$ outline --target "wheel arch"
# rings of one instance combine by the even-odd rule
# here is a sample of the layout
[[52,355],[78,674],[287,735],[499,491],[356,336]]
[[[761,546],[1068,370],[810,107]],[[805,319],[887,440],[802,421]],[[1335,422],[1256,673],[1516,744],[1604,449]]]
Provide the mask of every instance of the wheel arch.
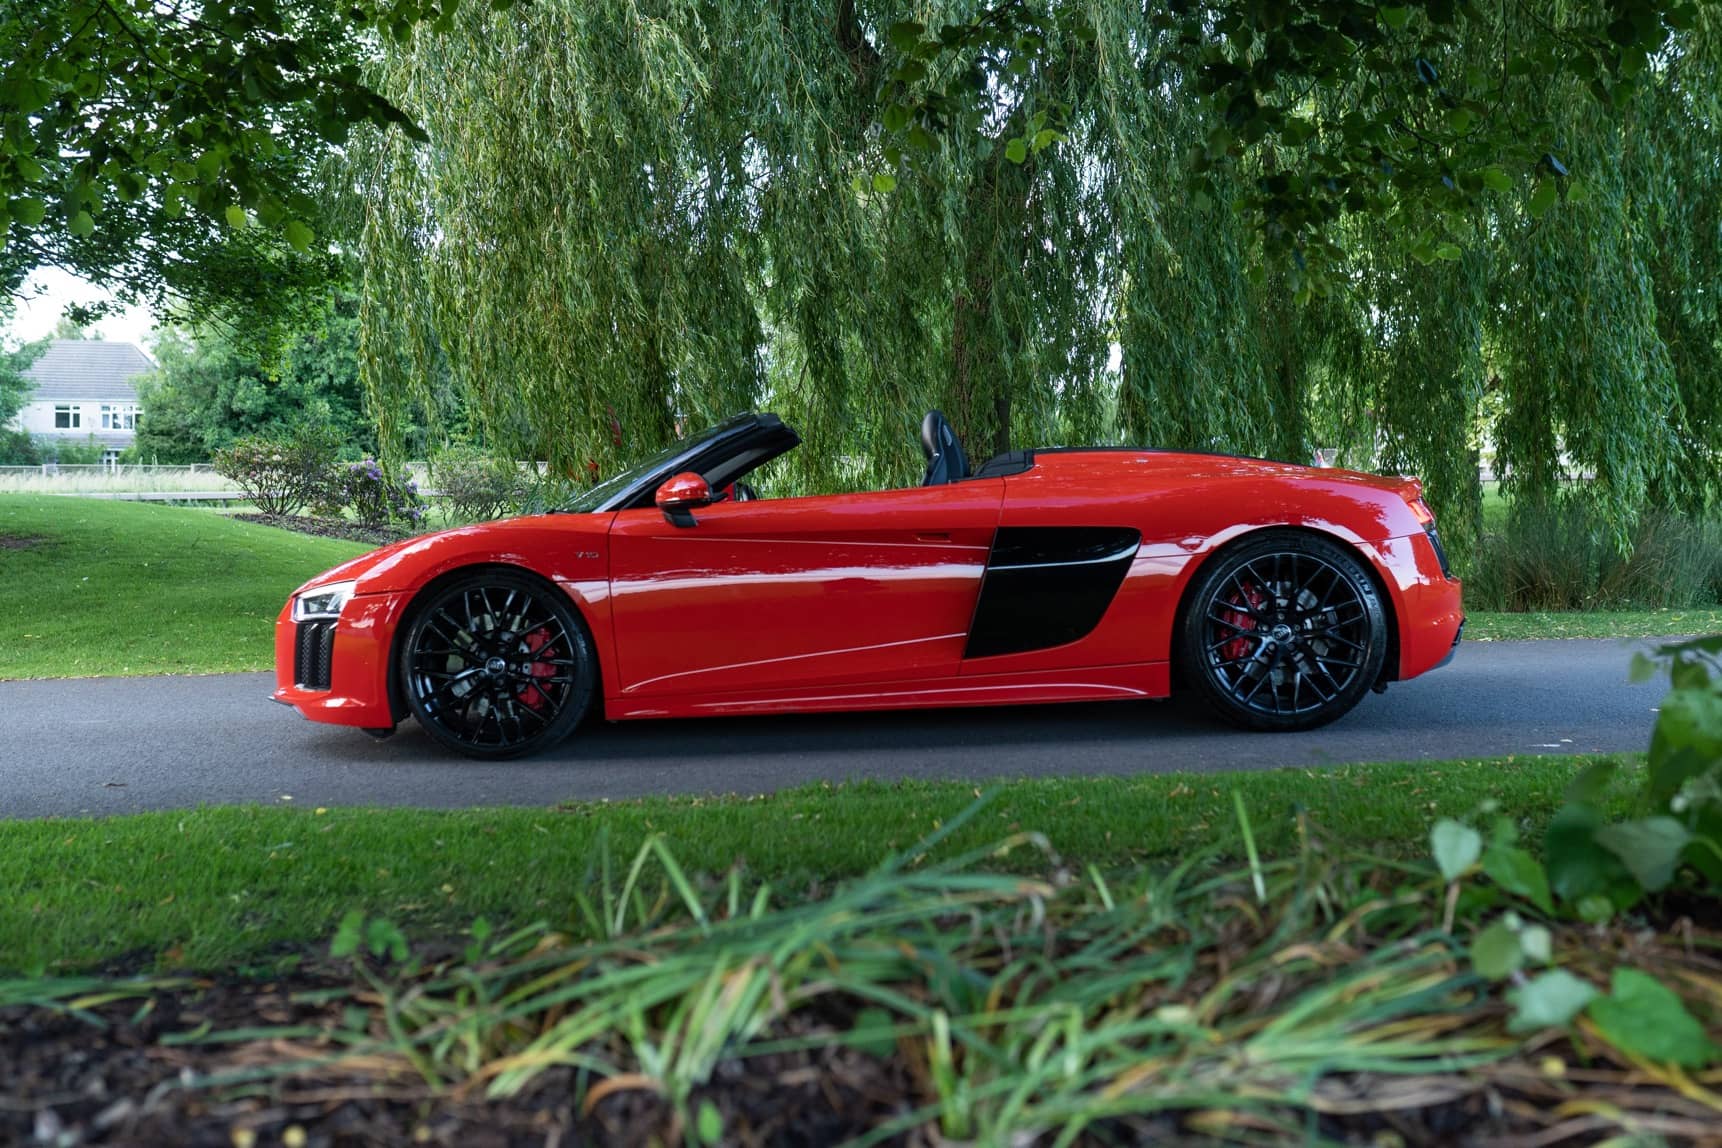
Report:
[[493,560],[482,560],[456,565],[441,571],[413,590],[395,625],[389,648],[386,684],[391,717],[398,724],[409,716],[399,667],[401,647],[422,604],[433,593],[452,582],[487,570],[529,578],[566,600],[585,629],[587,638],[592,642],[594,670],[597,675],[594,685],[591,716],[603,720],[603,652],[597,638],[597,631],[588,612],[590,604],[540,572],[522,564]]
[[1170,651],[1171,687],[1175,693],[1181,686],[1177,648],[1184,620],[1195,588],[1207,568],[1233,551],[1269,533],[1289,533],[1308,535],[1339,546],[1355,557],[1372,582],[1383,607],[1387,628],[1387,643],[1380,682],[1398,680],[1400,655],[1400,631],[1398,609],[1386,579],[1376,560],[1351,539],[1333,532],[1301,524],[1277,524],[1250,528],[1201,555],[1185,575],[1172,622],[1173,647]]

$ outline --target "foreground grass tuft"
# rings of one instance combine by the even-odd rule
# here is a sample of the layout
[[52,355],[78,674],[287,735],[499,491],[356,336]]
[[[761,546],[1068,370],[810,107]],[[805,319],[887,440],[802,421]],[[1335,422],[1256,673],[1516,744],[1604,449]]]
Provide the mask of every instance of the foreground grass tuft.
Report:
[[[740,875],[702,887],[687,878],[687,858],[655,835],[634,851],[599,847],[588,879],[567,887],[587,928],[584,942],[537,927],[507,935],[477,921],[459,943],[412,947],[393,920],[345,916],[327,961],[257,981],[0,980],[0,1021],[17,1018],[46,1036],[0,1046],[0,1070],[11,1080],[56,1082],[55,1125],[82,1131],[122,1118],[126,1142],[222,1142],[242,1124],[259,1143],[343,1140],[361,1126],[367,1142],[666,1144],[1009,1144],[1554,1143],[1612,1135],[1709,1143],[1722,1102],[1710,1088],[1722,1051],[1706,1034],[1722,1025],[1713,891],[1688,887],[1689,918],[1660,914],[1585,925],[1550,916],[1518,867],[1432,866],[1423,834],[1392,858],[1350,848],[1310,815],[1296,847],[1282,857],[1226,863],[1219,848],[1108,875],[1052,854],[1039,832],[987,833],[988,803],[971,801],[945,826],[817,899],[749,885]],[[0,1105],[0,1137],[27,1138],[47,1104]],[[1503,931],[1526,967],[1516,974],[1492,954]],[[113,1116],[110,1094],[152,1098]],[[1261,820],[1238,805],[1233,824],[1244,833]]]
[[304,580],[365,550],[365,546],[244,524],[209,511],[43,495],[0,495],[0,679],[167,673],[203,673],[267,669],[273,662],[273,620],[289,593]]
[[[576,904],[599,847],[628,856],[660,834],[692,874],[714,876],[740,866],[748,879],[802,897],[867,872],[892,850],[907,848],[962,811],[979,791],[968,783],[906,782],[807,787],[756,798],[664,798],[541,809],[478,810],[213,808],[99,819],[0,822],[0,969],[79,969],[122,959],[132,965],[212,969],[257,959],[272,947],[321,941],[350,909],[383,916],[421,932],[460,929],[480,915],[516,925],[541,920],[578,934],[584,929]],[[1280,855],[1297,845],[1298,811],[1307,811],[1333,840],[1389,853],[1421,851],[1434,817],[1467,815],[1491,800],[1533,836],[1559,805],[1568,782],[1592,758],[1550,756],[1214,775],[1172,774],[1120,778],[1030,779],[1004,785],[978,818],[946,844],[952,850],[976,848],[1018,831],[1038,830],[1068,863],[1110,870],[1180,859],[1220,841],[1222,856],[1238,857],[1233,790],[1244,798],[1261,852]],[[988,864],[1003,868],[1044,863],[1026,854]],[[1633,767],[1619,785],[1629,790],[1639,770]]]

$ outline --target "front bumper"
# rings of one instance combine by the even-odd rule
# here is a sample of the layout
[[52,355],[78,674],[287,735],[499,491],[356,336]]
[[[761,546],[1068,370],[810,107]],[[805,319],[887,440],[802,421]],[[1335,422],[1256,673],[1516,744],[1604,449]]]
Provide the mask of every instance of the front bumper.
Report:
[[[291,620],[291,599],[275,621],[276,686],[271,699],[293,707],[312,721],[369,728],[393,727],[396,723],[388,687],[388,669],[395,629],[409,596],[390,593],[355,596],[347,603],[336,626],[326,666],[317,665],[312,684],[298,679],[308,662],[299,649],[300,625]],[[326,668],[328,688],[317,688],[321,675]]]

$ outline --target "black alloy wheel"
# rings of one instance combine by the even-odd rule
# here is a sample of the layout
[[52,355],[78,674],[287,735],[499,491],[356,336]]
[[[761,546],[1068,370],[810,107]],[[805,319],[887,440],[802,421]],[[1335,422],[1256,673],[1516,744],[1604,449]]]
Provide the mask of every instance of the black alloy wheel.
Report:
[[1332,721],[1349,711],[1380,678],[1388,646],[1386,615],[1374,582],[1353,552],[1335,542],[1296,531],[1273,531],[1254,537],[1220,557],[1198,575],[1179,626],[1177,655],[1182,684],[1194,690],[1220,717],[1243,728],[1280,731],[1312,729]]
[[513,758],[548,748],[565,739],[589,710],[597,677],[591,637],[564,593],[532,576],[488,569],[448,583],[417,604],[399,652],[399,672],[405,698],[418,723],[437,741],[470,757],[488,760]]

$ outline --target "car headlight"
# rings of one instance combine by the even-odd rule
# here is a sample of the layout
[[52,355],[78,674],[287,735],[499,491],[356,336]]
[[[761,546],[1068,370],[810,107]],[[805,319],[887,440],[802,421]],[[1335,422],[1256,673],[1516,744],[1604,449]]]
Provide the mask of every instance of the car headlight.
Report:
[[293,609],[293,621],[338,618],[344,605],[352,596],[356,585],[354,581],[327,584],[304,592],[295,599]]

